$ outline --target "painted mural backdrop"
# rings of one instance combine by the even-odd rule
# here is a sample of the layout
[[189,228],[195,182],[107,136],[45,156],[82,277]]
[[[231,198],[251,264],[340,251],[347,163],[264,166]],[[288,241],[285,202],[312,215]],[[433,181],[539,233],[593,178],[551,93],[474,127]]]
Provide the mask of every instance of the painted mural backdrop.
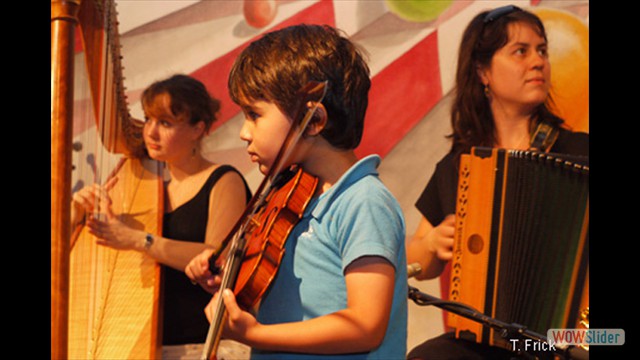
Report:
[[[360,157],[374,152],[382,156],[381,177],[400,201],[405,213],[408,235],[415,230],[419,216],[413,205],[431,175],[436,162],[448,151],[449,144],[444,137],[450,131],[448,113],[458,46],[464,28],[474,15],[483,10],[505,5],[506,1],[464,0],[246,0],[184,1],[118,0],[118,5],[125,80],[131,111],[135,118],[143,118],[139,98],[142,90],[152,82],[177,73],[189,74],[203,81],[213,96],[223,101],[220,118],[205,142],[205,153],[212,161],[230,163],[243,172],[254,189],[262,178],[246,155],[245,148],[238,135],[243,118],[239,108],[230,100],[226,89],[227,75],[236,56],[252,41],[265,32],[300,23],[328,24],[342,30],[368,52],[372,84],[363,140],[356,152]],[[559,112],[575,130],[589,131],[588,27],[589,0],[513,0],[514,4],[532,9],[544,20],[549,34],[553,95]],[[410,306],[409,347],[442,332],[442,319],[438,310]],[[433,295],[440,296],[439,282],[435,280],[411,284]],[[91,150],[74,151],[74,162],[91,162]],[[74,135],[76,139],[95,129],[75,128]],[[76,189],[87,180],[75,179]]]

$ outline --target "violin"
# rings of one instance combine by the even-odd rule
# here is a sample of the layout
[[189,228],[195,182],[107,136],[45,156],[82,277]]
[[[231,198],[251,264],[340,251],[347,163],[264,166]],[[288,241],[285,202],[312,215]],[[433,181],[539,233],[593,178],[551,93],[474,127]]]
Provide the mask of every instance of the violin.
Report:
[[[220,246],[209,259],[209,268],[214,275],[221,271],[216,264],[224,249],[230,246],[224,263],[223,275],[219,291],[233,288],[239,306],[247,310],[257,303],[268,288],[276,274],[284,254],[285,243],[291,231],[300,219],[316,191],[318,179],[302,170],[300,166],[294,164],[282,170],[290,156],[296,143],[300,139],[318,106],[326,94],[327,82],[318,82],[312,81],[298,91],[298,101],[292,125],[270,169],[239,220]],[[214,312],[201,357],[204,360],[214,359],[227,315],[221,295],[215,303]],[[309,101],[313,106],[307,108]]]
[[286,239],[293,228],[301,218],[317,187],[318,179],[306,173],[298,165],[294,165],[287,170],[279,174],[274,181],[274,189],[268,193],[264,208],[260,210],[260,214],[251,222],[247,244],[235,284],[235,293],[238,304],[245,309],[251,308],[263,295],[271,281],[275,276],[281,260],[283,258]]

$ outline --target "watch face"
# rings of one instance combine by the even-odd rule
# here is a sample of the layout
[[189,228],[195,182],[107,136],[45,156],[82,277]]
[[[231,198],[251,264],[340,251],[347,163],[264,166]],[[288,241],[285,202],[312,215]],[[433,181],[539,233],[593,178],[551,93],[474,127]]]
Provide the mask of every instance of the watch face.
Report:
[[144,248],[148,250],[153,243],[154,239],[153,235],[149,234],[148,233],[145,237],[145,241]]

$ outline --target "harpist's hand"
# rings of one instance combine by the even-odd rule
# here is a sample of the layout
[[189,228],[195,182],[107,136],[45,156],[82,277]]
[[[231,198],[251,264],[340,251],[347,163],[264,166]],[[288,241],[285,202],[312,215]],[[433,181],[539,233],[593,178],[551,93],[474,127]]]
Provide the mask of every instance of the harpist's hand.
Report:
[[89,232],[97,238],[97,244],[120,250],[129,250],[144,251],[144,246],[146,233],[144,231],[132,229],[120,221],[113,213],[109,205],[106,209],[106,218],[103,216],[99,218],[88,216],[87,225]]
[[215,294],[219,288],[221,280],[220,276],[216,276],[212,274],[209,268],[209,259],[215,250],[212,249],[207,249],[194,257],[185,268],[185,273],[191,280],[193,282],[198,284],[211,294]]
[[115,185],[118,179],[117,177],[113,177],[103,186],[96,184],[89,186],[87,186],[77,191],[72,195],[71,209],[71,225],[74,226],[79,225],[84,219],[86,215],[95,212],[104,212],[104,208],[110,206],[111,200],[108,193]]
[[426,234],[429,250],[435,254],[441,260],[447,261],[451,259],[453,255],[454,234],[455,224],[455,215],[450,214],[437,226],[428,233]]

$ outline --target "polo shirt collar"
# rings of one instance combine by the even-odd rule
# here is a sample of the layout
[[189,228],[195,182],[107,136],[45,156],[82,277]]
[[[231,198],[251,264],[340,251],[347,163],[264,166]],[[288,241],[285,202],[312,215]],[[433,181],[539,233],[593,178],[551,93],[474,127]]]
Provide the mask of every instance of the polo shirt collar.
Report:
[[346,171],[336,183],[329,189],[318,197],[317,199],[313,200],[316,204],[311,204],[305,212],[304,216],[308,216],[310,212],[315,219],[321,218],[328,209],[332,202],[346,189],[352,184],[369,175],[379,176],[377,168],[381,162],[380,156],[373,154],[363,158],[354,164],[350,169]]

